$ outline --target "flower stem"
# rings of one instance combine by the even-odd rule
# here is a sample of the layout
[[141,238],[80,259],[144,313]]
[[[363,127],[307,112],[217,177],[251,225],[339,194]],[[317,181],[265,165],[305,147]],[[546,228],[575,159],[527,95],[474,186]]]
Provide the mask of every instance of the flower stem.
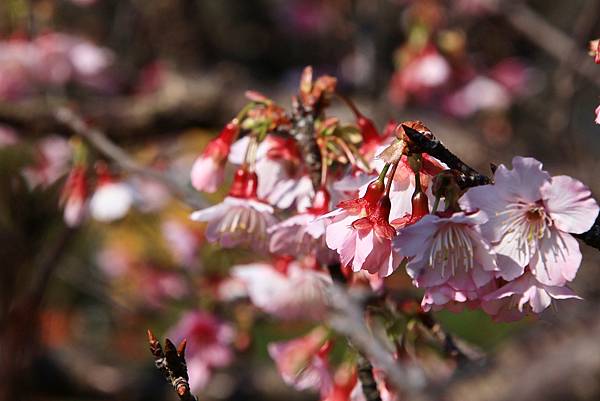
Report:
[[391,187],[399,162],[393,163],[391,171],[388,177],[388,181],[387,181],[385,190],[384,194],[387,195],[389,195],[391,188]]

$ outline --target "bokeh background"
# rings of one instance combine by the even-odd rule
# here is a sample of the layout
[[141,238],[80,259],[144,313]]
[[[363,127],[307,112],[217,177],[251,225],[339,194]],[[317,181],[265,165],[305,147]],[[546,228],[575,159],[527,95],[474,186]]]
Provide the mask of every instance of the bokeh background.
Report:
[[[77,228],[66,228],[58,201],[69,165],[72,132],[55,118],[55,110],[63,105],[73,108],[144,165],[163,171],[188,187],[189,167],[204,145],[245,103],[244,90],[255,89],[287,106],[305,65],[338,78],[338,90],[354,99],[361,110],[382,128],[388,120],[423,120],[446,145],[474,167],[489,173],[489,163],[508,163],[515,154],[541,159],[550,173],[576,176],[600,195],[600,128],[594,122],[594,110],[600,101],[600,69],[587,54],[587,42],[600,35],[600,1],[591,0],[558,1],[443,0],[1,0],[0,5],[0,372],[0,387],[6,400],[174,400],[174,393],[155,369],[145,341],[147,327],[164,337],[186,311],[208,309],[237,327],[231,348],[236,356],[229,366],[215,370],[201,400],[318,399],[315,394],[297,392],[284,385],[266,351],[266,343],[305,332],[306,326],[282,323],[253,313],[245,302],[222,303],[219,284],[232,264],[254,260],[248,251],[223,251],[203,242],[202,226],[188,221],[189,208],[170,195],[168,188],[109,162],[112,172],[133,190],[133,205],[125,218],[108,224],[88,219]],[[567,303],[545,313],[540,320],[498,325],[478,312],[437,314],[447,330],[492,354],[523,352],[522,342],[558,348],[571,337],[597,334],[600,299],[600,253],[583,245],[584,262],[573,286],[586,300]],[[576,383],[570,399],[598,399],[600,371],[598,348],[590,349],[587,377]],[[331,111],[351,122],[352,114],[340,102]],[[216,202],[223,194],[197,195],[199,202]],[[104,157],[90,145],[90,160]],[[556,336],[545,342],[548,330]]]

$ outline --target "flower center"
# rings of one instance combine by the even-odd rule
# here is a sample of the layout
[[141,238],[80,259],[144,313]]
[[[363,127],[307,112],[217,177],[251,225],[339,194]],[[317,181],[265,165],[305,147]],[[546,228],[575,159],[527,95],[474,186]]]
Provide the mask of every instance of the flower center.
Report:
[[430,251],[429,264],[432,268],[441,268],[441,275],[445,274],[446,269],[450,269],[454,275],[458,268],[463,268],[467,271],[473,268],[473,256],[474,252],[473,245],[470,235],[466,231],[463,225],[449,224],[439,230],[434,237],[433,244]]

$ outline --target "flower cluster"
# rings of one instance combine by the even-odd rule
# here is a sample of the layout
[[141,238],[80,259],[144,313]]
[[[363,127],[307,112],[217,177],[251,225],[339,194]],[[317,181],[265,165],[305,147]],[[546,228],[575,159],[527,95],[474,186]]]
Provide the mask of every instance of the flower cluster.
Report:
[[[600,210],[588,187],[568,176],[551,176],[536,159],[515,157],[511,168],[499,165],[488,184],[469,188],[460,179],[461,171],[451,169],[448,165],[423,151],[412,139],[414,133],[431,139],[431,131],[420,121],[406,121],[380,134],[371,120],[365,118],[348,99],[338,96],[353,112],[357,121],[346,125],[324,113],[335,97],[335,79],[326,76],[313,80],[310,67],[302,75],[299,95],[294,98],[290,113],[260,94],[249,92],[250,103],[227,125],[198,158],[191,172],[191,183],[199,190],[214,192],[225,180],[228,161],[235,168],[227,196],[219,204],[191,213],[192,220],[206,222],[205,239],[226,248],[250,246],[262,261],[234,267],[220,286],[220,299],[226,301],[248,298],[256,308],[279,319],[321,322],[326,315],[328,289],[338,277],[327,269],[337,265],[346,285],[371,287],[376,293],[386,293],[388,276],[406,274],[423,295],[419,313],[446,308],[453,311],[478,308],[500,321],[515,320],[527,314],[539,314],[555,300],[579,297],[567,286],[575,277],[582,258],[574,236],[590,229]],[[321,325],[305,336],[268,346],[285,382],[301,390],[311,388],[320,392],[322,399],[360,399],[360,391],[356,391],[356,372],[344,365],[332,366],[329,356],[334,336]],[[385,375],[376,376],[381,393],[394,400],[395,395],[387,391]]]

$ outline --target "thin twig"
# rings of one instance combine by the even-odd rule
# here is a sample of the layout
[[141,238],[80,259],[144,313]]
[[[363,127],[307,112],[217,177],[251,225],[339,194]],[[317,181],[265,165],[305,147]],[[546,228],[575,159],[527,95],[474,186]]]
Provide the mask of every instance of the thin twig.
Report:
[[408,394],[416,394],[424,387],[425,379],[422,371],[415,367],[407,367],[393,358],[392,354],[369,330],[365,323],[362,309],[356,300],[340,285],[334,285],[330,287],[329,301],[332,311],[329,323],[337,332],[347,337],[353,346],[370,359],[376,366],[384,371],[391,384],[396,388]]
[[171,383],[181,401],[197,401],[197,398],[191,393],[189,385],[189,379],[185,357],[186,340],[184,339],[177,348],[169,339],[165,340],[164,352],[160,343],[149,329],[147,332],[150,351],[155,359],[155,364],[157,368],[163,375],[167,381]]
[[58,108],[55,114],[56,119],[68,127],[75,133],[83,137],[100,152],[118,164],[125,170],[131,173],[142,175],[161,183],[167,187],[174,195],[192,208],[202,208],[208,205],[202,200],[198,193],[186,187],[182,186],[166,174],[146,166],[140,164],[121,148],[115,144],[100,130],[87,124],[81,117],[71,110],[67,108]]
[[423,133],[406,125],[402,124],[405,133],[408,137],[410,141],[410,146],[416,147],[415,151],[421,153],[427,153],[448,165],[451,169],[456,170],[459,174],[458,185],[463,189],[476,186],[490,184],[491,182],[490,178],[480,173],[465,163],[459,158],[447,149],[431,132]]
[[600,76],[595,65],[589,56],[583,51],[573,51],[571,50],[579,48],[568,35],[564,33],[549,23],[540,15],[526,5],[521,2],[503,2],[499,10],[503,15],[509,24],[536,45],[554,58],[563,63],[579,75],[585,78],[600,88]]

